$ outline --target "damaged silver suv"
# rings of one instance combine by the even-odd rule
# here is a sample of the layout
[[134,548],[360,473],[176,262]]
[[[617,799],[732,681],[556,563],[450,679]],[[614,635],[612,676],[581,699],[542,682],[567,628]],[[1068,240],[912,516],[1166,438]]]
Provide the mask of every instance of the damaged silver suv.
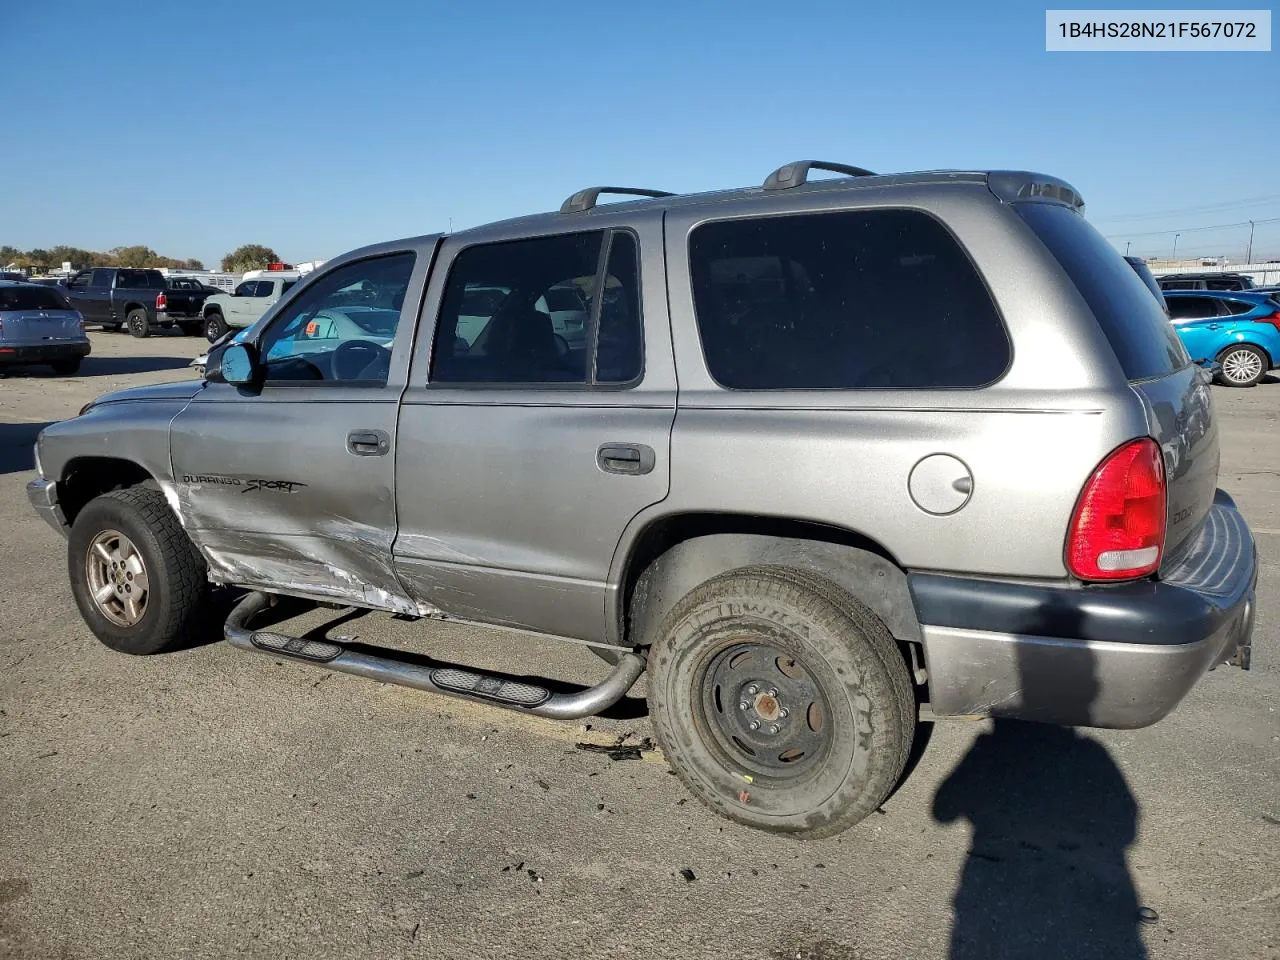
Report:
[[[882,176],[839,164],[793,162],[757,187],[696,196],[611,187],[579,191],[554,213],[372,246],[330,261],[300,283],[241,339],[212,350],[205,380],[111,393],[41,434],[31,502],[66,537],[73,595],[93,634],[116,651],[148,655],[178,643],[206,617],[212,583],[248,590],[223,628],[230,645],[273,657],[555,718],[580,718],[610,707],[646,672],[649,707],[660,746],[691,791],[716,811],[750,826],[814,837],[839,832],[876,809],[901,777],[919,718],[982,714],[1074,725],[1138,727],[1158,721],[1217,663],[1248,667],[1256,575],[1255,543],[1231,499],[1218,489],[1219,441],[1205,372],[1190,362],[1154,296],[1082,216],[1079,194],[1060,179],[1024,172],[932,172]],[[278,595],[509,629],[513,647],[531,632],[592,644],[612,667],[600,684],[580,690],[271,631],[262,619]],[[563,336],[546,295],[569,289],[584,307],[583,336]],[[602,206],[602,193],[641,196]],[[813,168],[843,175],[811,181]]]

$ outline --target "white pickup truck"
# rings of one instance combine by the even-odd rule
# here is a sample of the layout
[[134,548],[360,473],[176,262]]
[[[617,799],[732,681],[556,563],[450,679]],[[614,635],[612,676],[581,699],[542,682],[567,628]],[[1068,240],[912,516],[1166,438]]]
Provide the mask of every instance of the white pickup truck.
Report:
[[255,322],[291,288],[300,279],[301,273],[294,271],[272,271],[242,280],[231,293],[212,296],[205,301],[203,308],[204,333],[211,343],[223,336],[228,329],[247,328]]

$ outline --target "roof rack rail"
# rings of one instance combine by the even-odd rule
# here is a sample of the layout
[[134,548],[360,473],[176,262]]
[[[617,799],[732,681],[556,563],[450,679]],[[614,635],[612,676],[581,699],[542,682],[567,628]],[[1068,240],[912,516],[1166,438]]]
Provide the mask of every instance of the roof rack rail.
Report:
[[671,192],[650,189],[606,186],[585,188],[570,196],[561,206],[560,213],[574,213],[585,212],[597,206],[599,195],[604,194],[611,194],[658,198],[673,196]]
[[873,172],[863,168],[832,162],[811,160],[792,162],[776,169],[764,181],[763,190],[778,190],[787,189],[802,185],[807,182],[809,169],[818,169],[847,175],[852,177],[875,176]]

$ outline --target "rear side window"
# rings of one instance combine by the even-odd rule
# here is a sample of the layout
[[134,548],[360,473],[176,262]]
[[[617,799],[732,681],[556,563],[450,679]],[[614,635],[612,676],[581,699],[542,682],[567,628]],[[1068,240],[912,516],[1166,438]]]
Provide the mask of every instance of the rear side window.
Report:
[[1079,214],[1067,207],[1052,203],[1026,202],[1012,205],[1055,257],[1091,309],[1128,379],[1136,381],[1166,376],[1190,363],[1189,357],[1160,306],[1122,256]]
[[1241,315],[1249,313],[1256,309],[1256,305],[1251,302],[1236,300],[1225,300],[1224,304],[1226,308],[1231,315]]
[[1218,315],[1217,302],[1213,299],[1208,297],[1186,296],[1169,297],[1170,316],[1174,319],[1201,319],[1212,318]]
[[0,287],[0,311],[33,310],[43,310],[58,311],[73,309],[62,294],[52,288],[35,286],[29,287]]
[[718,384],[733,389],[975,388],[995,382],[1009,366],[1009,341],[990,294],[963,249],[942,224],[928,214],[901,209],[793,215],[706,223],[693,230],[690,241],[691,274],[697,320],[709,371]]
[[624,230],[559,235],[478,245],[461,250],[452,264],[437,323],[430,377],[436,383],[469,383],[623,385],[639,380],[643,370],[643,330],[639,294],[638,250],[634,237]]
[[129,289],[165,289],[165,281],[163,275],[156,271],[142,270],[120,270],[117,276],[117,287]]

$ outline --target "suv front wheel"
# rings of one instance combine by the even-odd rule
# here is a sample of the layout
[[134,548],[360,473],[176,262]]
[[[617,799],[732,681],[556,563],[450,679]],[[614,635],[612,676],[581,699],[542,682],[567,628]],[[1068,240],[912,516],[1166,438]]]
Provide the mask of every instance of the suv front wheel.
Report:
[[159,490],[141,486],[104,493],[85,506],[74,520],[68,543],[68,566],[73,595],[87,624],[101,643],[120,652],[142,656],[172,648],[204,625],[209,593],[205,562],[192,544]]
[[884,624],[858,601],[826,581],[788,568],[747,568],[712,579],[685,596],[669,614],[650,653],[649,704],[656,735],[677,775],[702,802],[718,813],[752,827],[810,838],[834,835],[866,817],[887,798],[904,769],[913,739],[917,709],[907,665]]

